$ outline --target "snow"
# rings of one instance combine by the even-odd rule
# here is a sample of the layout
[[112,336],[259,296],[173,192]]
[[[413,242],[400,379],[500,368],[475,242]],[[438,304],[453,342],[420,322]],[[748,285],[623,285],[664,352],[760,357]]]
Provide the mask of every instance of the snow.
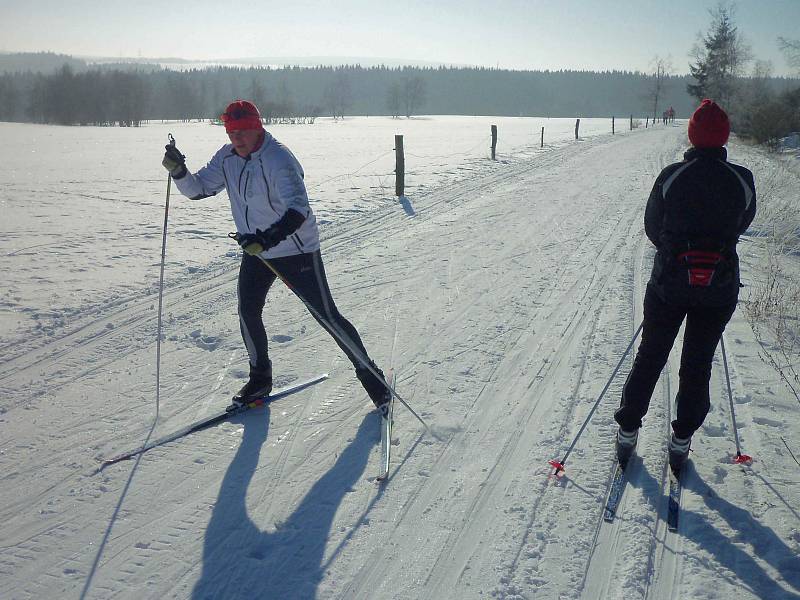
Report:
[[[756,459],[750,468],[730,464],[735,450],[721,357],[712,371],[712,411],[694,442],[678,534],[666,531],[666,443],[679,362],[677,343],[644,425],[617,521],[606,525],[601,515],[612,467],[613,413],[630,357],[567,461],[566,477],[553,479],[547,461],[564,455],[637,328],[653,251],[643,234],[644,201],[660,168],[681,157],[686,123],[610,134],[609,120],[581,120],[581,141],[573,140],[573,120],[436,117],[402,120],[373,117],[271,128],[300,158],[322,230],[324,259],[338,308],[355,323],[377,363],[395,368],[398,390],[434,429],[430,436],[403,406],[397,406],[390,480],[379,485],[379,421],[341,352],[288,291],[276,285],[265,310],[278,386],[325,371],[331,379],[268,406],[96,473],[99,460],[142,444],[155,417],[155,350],[158,274],[166,178],[158,162],[169,131],[195,169],[225,140],[221,129],[207,124],[152,124],[139,129],[64,128],[0,123],[3,147],[0,327],[0,598],[487,598],[510,599],[649,598],[800,598],[800,468],[788,452],[800,457],[799,405],[783,382],[759,357],[760,349],[740,309],[724,334],[742,450]],[[153,435],[165,435],[223,407],[247,371],[234,305],[238,250],[224,237],[232,225],[224,196],[191,203],[173,191],[170,209],[159,415]],[[798,190],[795,166],[734,142],[730,159],[750,166],[773,189]],[[405,134],[408,191],[403,203],[393,198],[393,134]],[[759,244],[741,244],[744,282],[758,277]],[[500,130],[498,161],[487,160],[491,123]],[[540,126],[546,126],[546,148],[539,149]]]

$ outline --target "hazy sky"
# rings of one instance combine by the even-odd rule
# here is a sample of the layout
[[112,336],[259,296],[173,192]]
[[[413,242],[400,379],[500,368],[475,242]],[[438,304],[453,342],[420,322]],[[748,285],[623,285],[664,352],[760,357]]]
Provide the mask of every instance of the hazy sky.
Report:
[[[698,33],[707,31],[710,20],[708,9],[717,5],[717,0],[362,0],[200,1],[137,0],[93,2],[85,0],[0,0],[0,51],[51,51],[79,56],[170,57],[205,60],[223,58],[281,56],[340,56],[385,57],[521,69],[603,69],[648,70],[653,56],[670,56],[676,72],[686,72],[690,51]],[[775,40],[778,36],[800,39],[800,0],[737,0],[735,20],[758,59],[772,61],[775,74],[788,74],[788,68]]]

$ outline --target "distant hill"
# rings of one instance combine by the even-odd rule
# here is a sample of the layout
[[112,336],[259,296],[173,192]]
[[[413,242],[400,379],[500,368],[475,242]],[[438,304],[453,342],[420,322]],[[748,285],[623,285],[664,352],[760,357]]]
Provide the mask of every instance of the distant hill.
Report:
[[80,56],[79,58],[90,64],[104,65],[109,64],[136,64],[159,65],[165,68],[176,70],[199,69],[221,66],[246,68],[253,67],[268,67],[272,68],[293,67],[317,67],[324,66],[357,65],[364,67],[382,66],[391,67],[409,66],[414,67],[434,67],[443,66],[466,67],[471,66],[464,64],[454,64],[430,61],[385,57],[333,56],[315,56],[301,57],[283,56],[259,57],[222,58],[203,60],[192,60],[174,57],[153,57],[145,58]]
[[82,71],[88,68],[86,61],[67,55],[48,52],[40,52],[36,53],[0,53],[0,74],[28,72],[46,74],[52,74],[65,64],[69,65],[74,71]]

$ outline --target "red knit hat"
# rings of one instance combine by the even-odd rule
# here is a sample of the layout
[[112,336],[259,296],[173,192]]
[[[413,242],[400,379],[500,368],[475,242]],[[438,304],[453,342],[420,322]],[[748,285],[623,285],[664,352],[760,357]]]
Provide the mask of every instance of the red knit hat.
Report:
[[225,125],[226,132],[230,132],[236,130],[262,129],[263,127],[259,111],[253,103],[243,100],[236,100],[228,105],[225,111],[220,117]]
[[704,99],[689,120],[688,129],[689,140],[694,147],[705,148],[722,147],[727,143],[730,132],[729,118],[722,108],[710,99]]

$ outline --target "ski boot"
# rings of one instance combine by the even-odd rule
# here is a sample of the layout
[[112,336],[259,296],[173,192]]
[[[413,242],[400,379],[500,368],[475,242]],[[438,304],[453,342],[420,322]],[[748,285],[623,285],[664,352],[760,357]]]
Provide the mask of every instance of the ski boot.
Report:
[[231,405],[227,410],[229,411],[243,407],[254,400],[267,397],[272,390],[272,375],[271,364],[265,369],[257,369],[251,366],[249,378],[248,382],[233,396]]
[[359,380],[378,410],[381,416],[387,416],[391,398],[391,392],[385,382],[385,378],[383,372],[376,366],[374,362],[370,361],[369,365],[377,372],[379,378],[366,366],[356,368],[356,375]]
[[685,438],[679,438],[673,433],[671,436],[668,448],[669,448],[669,466],[677,477],[688,458],[691,442],[691,437]]
[[629,461],[633,454],[637,444],[638,438],[638,429],[631,431],[627,431],[619,428],[616,436],[615,447],[618,462],[623,470],[626,468]]

